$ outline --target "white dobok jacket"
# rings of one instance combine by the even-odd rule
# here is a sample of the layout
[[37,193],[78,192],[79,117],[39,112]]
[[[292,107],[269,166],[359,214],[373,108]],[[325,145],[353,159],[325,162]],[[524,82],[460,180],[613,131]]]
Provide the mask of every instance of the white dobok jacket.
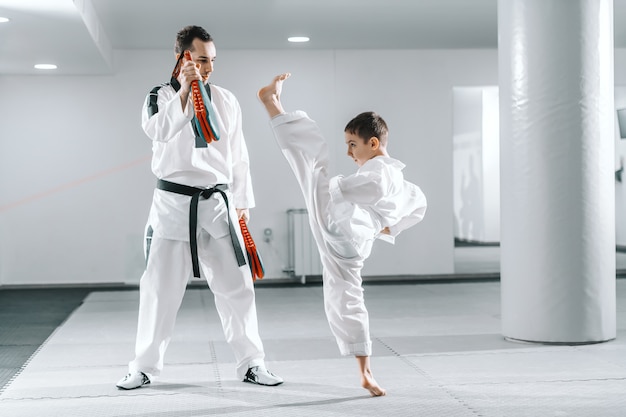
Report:
[[[209,85],[212,104],[220,135],[220,140],[209,143],[206,147],[196,147],[195,134],[191,124],[194,113],[191,98],[183,111],[179,94],[171,85],[167,84],[158,89],[156,100],[158,111],[151,116],[148,110],[150,97],[146,101],[142,115],[142,127],[153,143],[152,171],[157,178],[180,184],[196,187],[206,188],[219,184],[229,185],[229,200],[230,208],[251,208],[255,205],[249,168],[249,157],[242,130],[242,119],[240,106],[236,98],[229,90],[213,85]],[[148,222],[151,226],[156,237],[178,240],[189,240],[188,222],[189,214],[189,197],[155,189]],[[228,234],[227,218],[224,202],[218,193],[207,200],[200,200],[198,208],[198,227],[206,230],[213,236],[218,238]]]

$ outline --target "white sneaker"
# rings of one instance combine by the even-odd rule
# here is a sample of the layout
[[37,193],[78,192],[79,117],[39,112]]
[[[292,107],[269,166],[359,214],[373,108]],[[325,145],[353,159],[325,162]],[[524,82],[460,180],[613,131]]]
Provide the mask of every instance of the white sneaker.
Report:
[[263,366],[255,366],[248,369],[243,381],[261,385],[271,386],[275,386],[283,383],[284,382],[282,378],[272,373]]
[[136,371],[127,374],[124,378],[117,382],[116,386],[121,389],[129,390],[137,388],[149,384],[151,382],[148,376],[142,372]]

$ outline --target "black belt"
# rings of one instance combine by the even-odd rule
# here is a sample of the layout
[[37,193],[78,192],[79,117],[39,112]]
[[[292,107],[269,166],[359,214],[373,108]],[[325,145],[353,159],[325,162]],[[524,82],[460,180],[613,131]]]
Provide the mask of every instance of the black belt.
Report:
[[215,193],[221,194],[225,202],[227,212],[230,235],[239,267],[246,264],[243,252],[235,230],[230,219],[229,204],[225,191],[228,187],[226,185],[220,184],[208,189],[193,187],[175,183],[160,179],[157,181],[157,188],[166,191],[184,195],[191,196],[189,216],[189,231],[191,254],[194,277],[200,278],[200,271],[198,258],[197,241],[197,208],[200,197],[207,199]]

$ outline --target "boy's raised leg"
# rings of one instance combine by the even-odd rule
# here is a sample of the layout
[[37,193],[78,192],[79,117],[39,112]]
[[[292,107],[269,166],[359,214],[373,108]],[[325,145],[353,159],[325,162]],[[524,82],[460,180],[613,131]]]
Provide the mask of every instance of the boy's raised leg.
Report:
[[290,77],[291,73],[285,73],[275,76],[271,83],[259,90],[257,94],[258,97],[267,110],[270,117],[274,117],[285,112],[280,101],[280,96],[282,89],[282,85],[285,80]]

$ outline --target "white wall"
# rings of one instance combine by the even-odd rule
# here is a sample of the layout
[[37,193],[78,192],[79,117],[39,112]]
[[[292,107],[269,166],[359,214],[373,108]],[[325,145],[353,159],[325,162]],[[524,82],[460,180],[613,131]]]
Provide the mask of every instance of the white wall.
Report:
[[[140,129],[140,111],[146,93],[155,85],[168,80],[173,63],[171,51],[115,51],[115,76],[0,76],[0,281],[0,285],[137,283],[143,268],[142,235],[155,181],[149,169],[150,142]],[[257,206],[252,212],[251,231],[264,258],[268,279],[285,276],[282,272],[287,259],[285,210],[303,205],[300,192],[270,133],[266,116],[254,93],[275,74],[287,70],[294,74],[285,86],[284,101],[289,109],[302,108],[318,121],[336,155],[330,173],[352,173],[356,167],[344,154],[343,127],[350,118],[364,110],[376,110],[390,125],[390,154],[406,162],[405,177],[421,186],[429,199],[429,210],[424,221],[399,237],[395,246],[378,243],[364,270],[364,275],[424,275],[453,273],[452,133],[452,86],[497,84],[497,54],[495,50],[271,51],[218,51],[218,64],[212,82],[232,90],[238,97],[244,113],[244,127],[251,156]],[[262,239],[262,231],[270,227],[275,234],[270,248]]]

